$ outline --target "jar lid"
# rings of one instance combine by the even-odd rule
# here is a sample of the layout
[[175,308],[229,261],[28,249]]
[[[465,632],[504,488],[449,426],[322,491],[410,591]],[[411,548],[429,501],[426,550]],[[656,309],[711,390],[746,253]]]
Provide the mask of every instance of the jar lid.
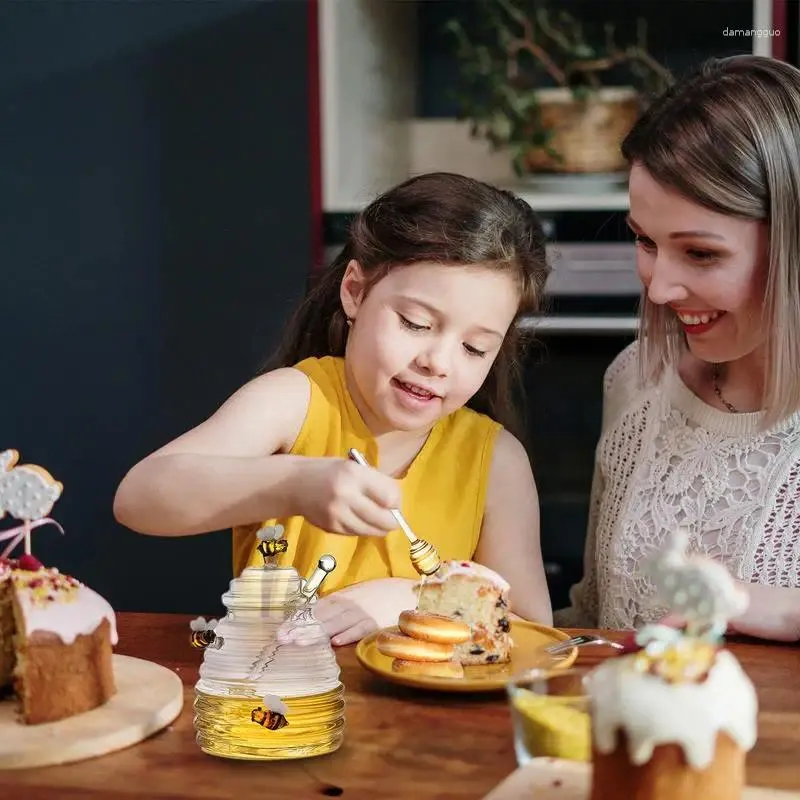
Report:
[[222,603],[229,609],[291,608],[306,603],[307,599],[301,593],[301,579],[294,567],[278,567],[267,565],[260,567],[246,567],[239,576],[230,582],[229,590],[222,596]]

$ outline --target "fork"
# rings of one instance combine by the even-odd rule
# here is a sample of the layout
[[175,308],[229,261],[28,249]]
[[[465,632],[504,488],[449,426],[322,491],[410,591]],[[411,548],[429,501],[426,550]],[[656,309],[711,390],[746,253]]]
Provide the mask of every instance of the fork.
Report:
[[583,634],[544,648],[545,652],[551,655],[558,655],[570,650],[574,647],[578,647],[586,645],[605,645],[610,646],[616,649],[623,649],[623,645],[619,643],[599,636],[588,634]]

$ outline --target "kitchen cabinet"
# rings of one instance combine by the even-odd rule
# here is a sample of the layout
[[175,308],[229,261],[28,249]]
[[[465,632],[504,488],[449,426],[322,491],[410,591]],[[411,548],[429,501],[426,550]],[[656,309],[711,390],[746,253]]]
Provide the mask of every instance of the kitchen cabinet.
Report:
[[[453,70],[432,27],[460,5],[446,0],[327,0],[318,4],[322,210],[327,213],[348,213],[359,209],[375,195],[412,174],[439,169],[455,171],[511,186],[535,208],[547,211],[592,210],[621,210],[627,208],[627,189],[578,194],[533,192],[515,183],[506,154],[491,152],[486,144],[470,137],[466,123],[436,115],[420,115],[420,106],[437,82],[437,71]],[[787,0],[686,0],[670,4],[657,4],[648,0],[615,4],[653,20],[651,40],[658,43],[656,55],[667,57],[668,66],[711,55],[750,51],[762,55],[783,57],[785,35],[744,35],[747,31],[768,32],[784,20]],[[675,14],[676,8],[692,18],[691,26],[674,35]],[[594,5],[606,19],[615,0]],[[686,42],[693,42],[692,51],[680,52]],[[564,0],[564,7],[570,9],[572,0]],[[438,53],[431,53],[430,46],[440,47]],[[664,24],[657,23],[666,14]]]

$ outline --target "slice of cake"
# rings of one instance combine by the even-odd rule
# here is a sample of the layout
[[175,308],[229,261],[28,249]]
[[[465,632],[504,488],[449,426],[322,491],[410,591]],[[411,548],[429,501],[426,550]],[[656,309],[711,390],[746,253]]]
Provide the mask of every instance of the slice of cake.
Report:
[[11,573],[11,567],[7,559],[1,559],[0,564],[0,699],[12,692],[11,679],[16,661],[14,645],[14,632],[16,627],[12,603],[11,592],[6,590],[6,585]]
[[419,585],[417,610],[436,613],[459,620],[470,626],[471,640],[456,646],[454,659],[465,665],[504,663],[510,660],[511,646],[509,612],[509,584],[493,570],[470,561],[458,561],[453,560],[444,562],[434,575],[423,579]]
[[116,620],[113,610],[105,599],[75,579],[52,568],[44,568],[33,556],[25,555],[16,560],[5,560],[0,566],[0,693],[14,692],[19,703],[22,721],[27,724],[52,722],[90,710],[107,702],[116,692],[112,663],[112,647],[117,643]]
[[[64,488],[48,471],[36,465],[20,464],[17,450],[5,450],[0,453],[0,519],[7,513],[24,523],[0,534],[0,541],[11,541],[0,555],[0,696],[13,690],[19,703],[22,721],[28,724],[54,722],[95,708],[105,703],[116,692],[112,661],[112,646],[117,643],[116,618],[113,610],[105,599],[72,577],[62,574],[56,568],[46,568],[30,553],[31,530],[45,524],[60,525],[47,516]],[[24,541],[25,554],[16,559],[8,558],[14,547]]]

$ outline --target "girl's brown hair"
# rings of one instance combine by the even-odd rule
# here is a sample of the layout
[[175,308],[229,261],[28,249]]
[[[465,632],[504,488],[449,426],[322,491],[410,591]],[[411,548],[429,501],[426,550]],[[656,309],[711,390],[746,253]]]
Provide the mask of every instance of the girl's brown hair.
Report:
[[344,356],[348,329],[340,298],[340,286],[349,261],[357,261],[372,286],[394,268],[420,263],[460,266],[480,266],[509,272],[519,288],[520,301],[516,321],[511,327],[483,385],[468,405],[475,410],[487,414],[521,437],[523,430],[512,399],[521,389],[520,381],[523,335],[516,322],[519,317],[539,310],[548,273],[544,234],[540,223],[530,206],[512,193],[455,173],[429,173],[412,178],[381,195],[353,218],[344,247],[330,265],[317,276],[305,298],[289,322],[285,338],[267,369],[290,366],[308,357]]
[[[668,89],[645,112],[623,142],[622,151],[629,163],[640,163],[657,182],[718,213],[765,222],[769,225],[769,257],[764,303],[766,325],[767,369],[764,394],[765,426],[786,418],[800,408],[800,384],[795,375],[800,359],[800,175],[800,70],[784,62],[766,57],[747,55],[705,61],[697,70]],[[674,314],[650,302],[644,293],[642,302],[640,338],[640,376],[645,382],[657,379],[668,365],[674,365],[686,345]]]

